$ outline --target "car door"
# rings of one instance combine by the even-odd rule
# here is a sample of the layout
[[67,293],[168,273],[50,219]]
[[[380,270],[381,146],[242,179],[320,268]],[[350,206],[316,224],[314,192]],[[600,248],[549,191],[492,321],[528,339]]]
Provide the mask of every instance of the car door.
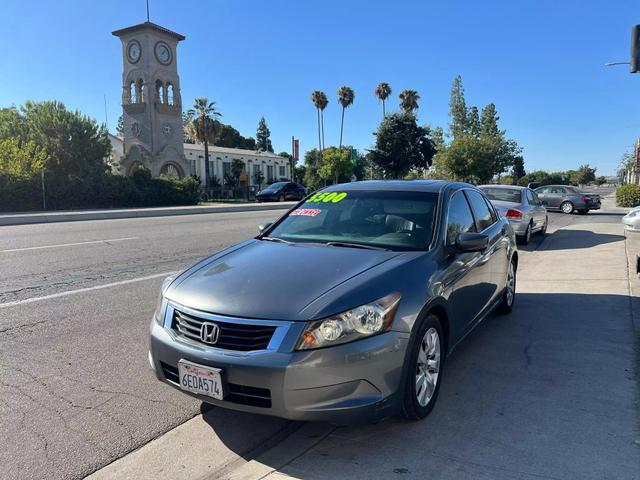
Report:
[[539,225],[541,227],[546,223],[547,215],[547,211],[543,203],[536,193],[536,192],[532,191],[533,198],[535,205],[535,210],[540,222]]
[[534,192],[540,200],[541,201],[543,205],[547,205],[546,195],[549,193],[550,188],[546,186],[544,187],[540,187],[534,190]]
[[477,301],[479,287],[482,282],[482,272],[478,265],[483,255],[482,252],[460,252],[455,249],[455,241],[459,233],[476,232],[476,224],[469,204],[463,191],[459,190],[449,198],[444,236],[447,255],[442,270],[442,283],[443,289],[448,297],[450,308],[453,317],[452,328],[452,338],[454,342],[462,337],[482,309],[482,305]]
[[287,183],[283,188],[283,194],[286,200],[292,200],[296,199],[296,194],[294,184],[290,183]]
[[540,213],[540,209],[538,207],[538,201],[534,196],[534,192],[529,189],[525,189],[525,194],[527,205],[527,210],[532,219],[533,223],[533,228],[536,229],[540,228],[544,222],[544,219]]
[[469,189],[464,191],[472,208],[476,226],[478,232],[488,235],[489,240],[487,249],[483,252],[477,267],[479,271],[482,284],[477,290],[482,307],[479,313],[483,313],[492,306],[494,302],[502,292],[505,286],[508,263],[508,242],[506,238],[506,226],[500,222],[489,202],[479,191]]
[[559,209],[565,194],[563,187],[551,187],[548,194],[546,195],[547,207],[555,209]]

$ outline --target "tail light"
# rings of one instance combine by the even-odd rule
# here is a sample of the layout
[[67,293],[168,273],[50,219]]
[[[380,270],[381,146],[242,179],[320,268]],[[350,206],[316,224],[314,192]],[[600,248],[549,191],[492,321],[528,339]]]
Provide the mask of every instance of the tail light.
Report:
[[508,209],[505,215],[507,219],[511,219],[518,220],[522,219],[523,215],[522,212],[519,211],[515,209]]
[[581,198],[584,201],[588,201],[589,199],[590,198],[586,195],[582,195]]

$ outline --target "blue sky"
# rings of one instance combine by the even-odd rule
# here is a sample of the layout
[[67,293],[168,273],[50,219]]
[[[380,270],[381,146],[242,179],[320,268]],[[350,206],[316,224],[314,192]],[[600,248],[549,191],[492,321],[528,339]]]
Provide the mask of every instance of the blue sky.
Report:
[[[187,36],[177,50],[184,108],[198,95],[215,100],[226,121],[246,135],[254,135],[259,117],[266,116],[276,151],[289,150],[291,135],[300,138],[303,152],[317,144],[315,110],[309,98],[313,89],[325,90],[331,102],[325,113],[326,145],[338,144],[340,112],[335,91],[344,83],[356,91],[355,103],[346,113],[344,141],[359,148],[370,148],[382,110],[372,92],[379,81],[389,82],[394,91],[389,107],[397,110],[397,94],[406,87],[418,90],[421,96],[419,120],[432,126],[447,126],[449,91],[453,77],[462,74],[468,105],[496,103],[503,128],[524,148],[525,168],[570,169],[587,162],[598,167],[598,174],[612,174],[640,131],[640,75],[629,75],[627,66],[604,68],[605,61],[628,61],[631,25],[640,21],[637,1],[466,0],[412,1],[341,0],[299,1],[269,0],[151,0],[151,20]],[[145,21],[145,0],[61,0],[57,1],[3,0],[0,69],[0,106],[19,105],[26,100],[56,99],[104,122],[104,94],[107,98],[109,125],[113,131],[120,109],[122,59],[119,40],[111,35],[112,30]]]

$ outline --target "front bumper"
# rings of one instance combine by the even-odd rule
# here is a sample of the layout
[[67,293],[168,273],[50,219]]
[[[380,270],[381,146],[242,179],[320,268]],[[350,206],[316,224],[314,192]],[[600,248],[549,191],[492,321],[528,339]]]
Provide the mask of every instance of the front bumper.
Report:
[[341,424],[367,422],[374,422],[399,411],[401,395],[397,395],[401,382],[402,372],[409,334],[392,331],[343,345],[308,351],[293,351],[292,346],[304,326],[304,322],[290,322],[280,344],[274,348],[249,352],[222,350],[188,341],[179,336],[170,327],[158,325],[153,319],[151,325],[149,360],[159,380],[180,390],[177,365],[180,359],[221,369],[225,395],[223,401],[182,391],[212,405],[243,411],[305,421],[327,421]]

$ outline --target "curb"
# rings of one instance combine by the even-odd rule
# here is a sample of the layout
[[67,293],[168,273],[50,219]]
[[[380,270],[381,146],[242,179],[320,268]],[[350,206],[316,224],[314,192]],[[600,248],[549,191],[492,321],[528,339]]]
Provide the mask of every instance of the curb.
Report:
[[35,224],[95,220],[134,218],[205,214],[273,210],[289,210],[296,202],[286,202],[284,203],[275,203],[221,207],[217,206],[206,207],[174,207],[151,209],[115,210],[78,212],[54,213],[55,212],[28,214],[21,214],[0,216],[0,226]]

